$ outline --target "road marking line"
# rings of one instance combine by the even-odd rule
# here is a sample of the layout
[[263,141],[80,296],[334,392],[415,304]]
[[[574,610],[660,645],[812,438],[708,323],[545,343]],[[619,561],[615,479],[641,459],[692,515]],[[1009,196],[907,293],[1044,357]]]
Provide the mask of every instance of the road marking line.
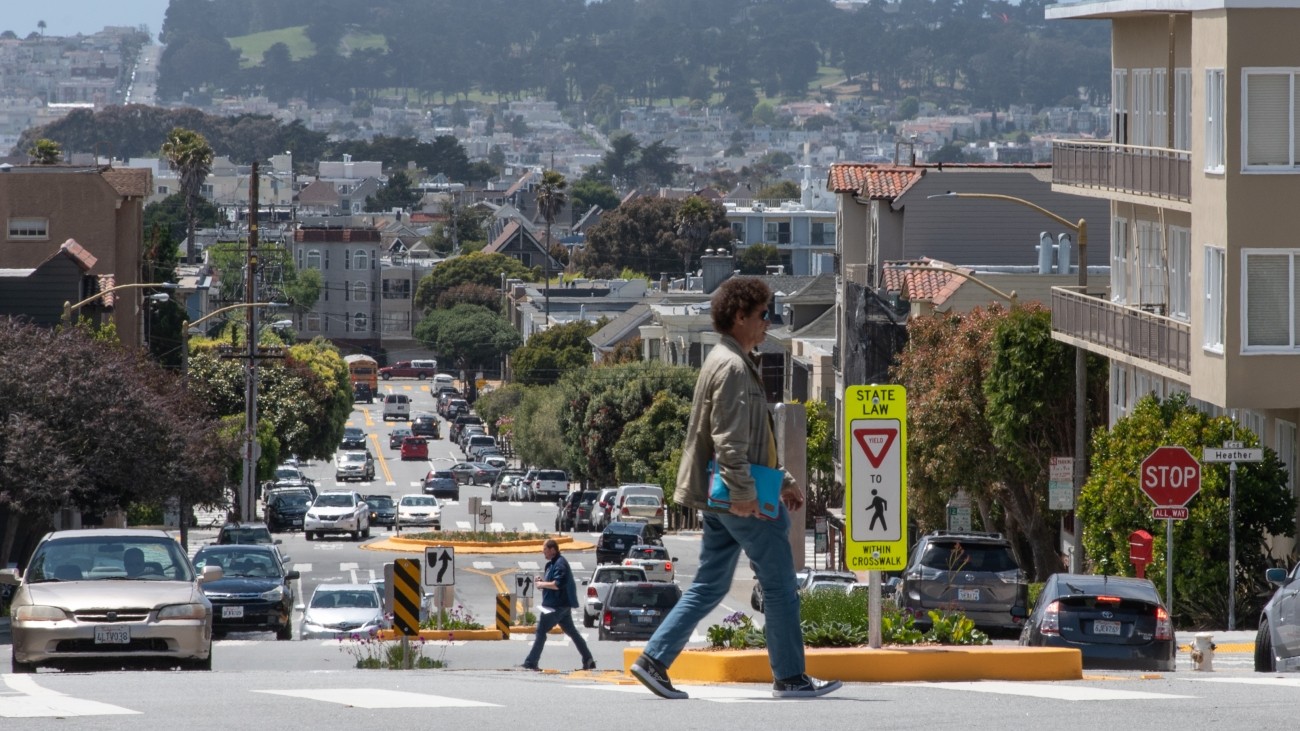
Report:
[[373,688],[358,688],[354,689],[254,690],[253,692],[326,702],[366,709],[406,708],[479,708],[502,707],[495,704],[458,698]]
[[351,570],[354,571],[359,568],[359,564],[355,562],[343,562],[339,564],[339,571],[347,571]]
[[302,573],[312,572],[313,566],[311,563],[294,563],[293,566],[293,570],[296,570]]
[[529,522],[523,522],[522,525],[524,531],[534,533],[540,532],[538,527],[535,523]]
[[585,565],[581,562],[574,561],[570,562],[570,566],[571,570],[580,571],[585,570]]
[[471,524],[467,521],[456,521],[457,529],[466,531],[471,530]]
[[473,568],[481,570],[490,570],[494,569],[494,564],[489,561],[475,561],[473,564]]
[[974,682],[937,682],[900,684],[936,689],[1031,697],[1071,701],[1151,700],[1177,700],[1195,698],[1191,696],[1099,688],[1086,686],[1056,685],[1001,681],[978,681]]
[[[752,689],[730,685],[712,685],[698,686],[686,685],[679,682],[674,684],[677,688],[687,691],[691,699],[695,699],[721,703],[763,702],[767,703],[780,702],[801,702],[797,700],[773,700],[770,689]],[[569,687],[588,689],[596,689],[647,695],[651,693],[647,688],[639,685],[593,685],[574,685]]]
[[517,564],[520,570],[527,570],[536,571],[541,569],[538,563],[534,561],[519,561]]
[[101,702],[73,697],[39,686],[32,677],[9,674],[0,675],[4,684],[22,695],[0,695],[0,717],[11,718],[56,717],[68,717],[102,715],[137,715],[141,712]]
[[[1229,683],[1272,686],[1281,687],[1300,687],[1300,678],[1258,677],[1225,677],[1221,678],[1209,677],[1184,677],[1178,679],[1193,682],[1218,683]],[[1219,664],[1220,659],[1215,657],[1215,665]]]

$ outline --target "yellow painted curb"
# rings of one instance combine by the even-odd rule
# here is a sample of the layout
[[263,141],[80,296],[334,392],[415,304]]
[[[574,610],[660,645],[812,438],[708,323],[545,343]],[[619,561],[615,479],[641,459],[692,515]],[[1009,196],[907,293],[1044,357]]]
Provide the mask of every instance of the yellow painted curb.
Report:
[[[1215,643],[1215,650],[1216,654],[1234,653],[1239,654],[1246,654],[1253,653],[1255,649],[1255,645],[1252,641],[1251,643]],[[1179,651],[1189,653],[1195,649],[1193,644],[1179,645]]]
[[[1083,679],[1081,654],[1077,649],[988,646],[928,646],[872,649],[868,648],[810,648],[806,650],[806,667],[809,674],[820,678],[859,682],[905,682],[1003,680],[1018,681]],[[765,650],[688,650],[680,654],[669,669],[673,681],[766,683],[773,681],[768,655]],[[641,652],[640,648],[624,649],[624,670],[628,671]]]
[[[513,625],[509,627],[510,634],[535,634],[536,630],[536,625]],[[555,635],[562,634],[563,630],[557,626],[549,630],[547,634]]]
[[[533,541],[517,541],[498,543],[492,543],[473,541],[459,541],[411,539],[394,536],[362,545],[362,550],[422,553],[428,546],[452,546],[460,553],[469,554],[507,554],[540,553],[545,539]],[[595,544],[577,541],[568,536],[552,536],[565,551],[585,551],[594,549]]]
[[[498,641],[504,639],[500,631],[495,629],[484,629],[482,630],[420,630],[418,637],[422,640],[435,640]],[[378,634],[379,638],[385,640],[398,640],[401,636],[394,630],[381,630]]]

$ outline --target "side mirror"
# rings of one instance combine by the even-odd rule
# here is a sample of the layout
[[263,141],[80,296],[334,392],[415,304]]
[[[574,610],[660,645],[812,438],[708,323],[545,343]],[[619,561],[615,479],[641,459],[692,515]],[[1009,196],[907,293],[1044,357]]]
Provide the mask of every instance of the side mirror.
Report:
[[282,543],[282,539],[274,539],[273,542],[274,545],[281,545]]
[[199,583],[206,583],[219,580],[224,577],[224,572],[221,566],[217,565],[205,565],[199,579]]
[[297,570],[292,570],[287,572],[285,576],[285,580],[296,580],[300,579],[300,572]]
[[676,557],[671,557],[671,559],[673,562],[677,562],[680,560]]
[[11,569],[7,568],[0,571],[0,585],[18,586],[21,582],[21,579],[17,569]]
[[583,586],[589,585],[590,581],[591,580],[585,579],[583,579],[581,583]]
[[[1271,584],[1280,586],[1287,582],[1287,573],[1285,569],[1281,568],[1269,568],[1266,571],[1265,579]],[[0,584],[4,579],[0,578]]]

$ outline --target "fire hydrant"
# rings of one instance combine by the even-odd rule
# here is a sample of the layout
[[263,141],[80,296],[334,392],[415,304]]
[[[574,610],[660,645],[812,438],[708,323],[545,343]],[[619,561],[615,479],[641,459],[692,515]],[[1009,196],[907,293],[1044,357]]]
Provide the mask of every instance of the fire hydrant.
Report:
[[1192,669],[1196,671],[1213,672],[1213,665],[1214,653],[1217,647],[1212,641],[1213,633],[1205,632],[1195,634],[1194,647],[1191,653]]

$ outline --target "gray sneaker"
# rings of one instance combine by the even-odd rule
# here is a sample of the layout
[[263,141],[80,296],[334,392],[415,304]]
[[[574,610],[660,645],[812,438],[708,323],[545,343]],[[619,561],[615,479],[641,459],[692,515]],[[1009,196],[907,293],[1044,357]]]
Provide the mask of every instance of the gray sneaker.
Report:
[[774,685],[772,694],[774,698],[813,698],[828,694],[842,687],[841,681],[837,680],[824,681],[813,678],[805,674],[781,680],[777,680]]
[[630,671],[640,682],[661,698],[670,699],[688,699],[688,694],[673,687],[668,677],[666,669],[662,664],[643,653],[634,663]]

